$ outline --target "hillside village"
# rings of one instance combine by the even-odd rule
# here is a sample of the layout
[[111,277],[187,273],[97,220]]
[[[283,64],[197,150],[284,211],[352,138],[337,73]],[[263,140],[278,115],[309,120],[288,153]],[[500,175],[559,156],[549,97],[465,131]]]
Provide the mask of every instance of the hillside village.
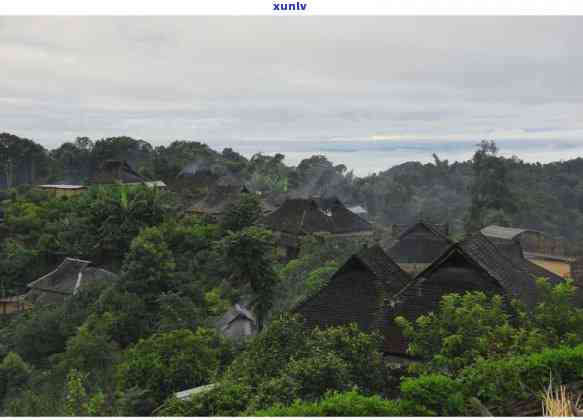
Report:
[[[450,164],[435,157],[435,164],[408,163],[365,178],[357,178],[342,165],[335,165],[323,156],[306,157],[296,168],[283,165],[283,155],[245,157],[228,148],[219,153],[198,142],[176,142],[153,149],[147,142],[123,137],[93,141],[83,137],[49,152],[31,140],[0,134],[2,205],[1,248],[0,347],[1,406],[3,415],[306,415],[304,410],[323,410],[328,398],[340,407],[343,399],[361,399],[387,415],[541,415],[540,392],[553,376],[575,396],[580,392],[583,361],[583,248],[577,227],[583,220],[583,197],[579,192],[580,159],[540,167],[497,156],[494,143],[479,143],[473,161]],[[570,201],[569,208],[523,207],[524,192],[514,192],[527,174],[540,183],[557,182],[544,173],[573,178],[572,190],[556,192],[553,202]],[[493,374],[522,378],[501,392],[491,387]],[[479,172],[484,161],[491,162],[499,176]],[[526,365],[529,371],[512,371]]]

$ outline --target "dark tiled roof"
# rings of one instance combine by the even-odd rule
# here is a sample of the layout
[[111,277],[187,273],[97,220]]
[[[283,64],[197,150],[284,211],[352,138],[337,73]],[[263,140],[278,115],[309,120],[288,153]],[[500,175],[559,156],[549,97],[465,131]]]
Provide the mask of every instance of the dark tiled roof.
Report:
[[376,329],[382,331],[385,320],[385,303],[390,297],[404,288],[412,279],[394,262],[386,255],[380,247],[376,245],[365,249],[354,255],[314,294],[296,306],[293,310],[304,317],[308,326],[318,326],[322,327],[355,323],[366,331]]
[[510,244],[496,244],[481,234],[475,234],[452,246],[441,256],[415,278],[408,286],[395,296],[388,306],[385,349],[388,353],[405,354],[407,343],[400,330],[392,320],[397,316],[403,316],[411,321],[422,315],[437,309],[442,296],[451,293],[463,293],[469,291],[478,291],[505,296],[507,300],[518,299],[528,308],[533,308],[538,299],[538,291],[535,278],[545,277],[555,284],[563,279],[523,258],[521,250]]
[[103,184],[126,183],[138,183],[143,182],[146,180],[135,171],[130,166],[126,161],[113,160],[109,160],[104,162],[104,163],[99,170],[93,177],[90,182],[92,184]]
[[451,241],[437,229],[433,226],[427,223],[420,221],[410,227],[400,234],[399,239],[388,251],[389,256],[399,263],[430,263],[440,256],[451,245]]
[[420,219],[416,223],[407,225],[399,224],[392,225],[393,235],[399,237],[405,234],[409,230],[415,226],[416,224],[421,223],[428,228],[437,234],[446,237],[449,235],[449,223],[440,224],[430,223],[424,220]]
[[552,284],[556,284],[565,280],[564,278],[526,259],[521,246],[518,242],[510,241],[499,241],[489,240],[494,244],[501,254],[510,259],[514,265],[527,272],[536,278],[545,278]]
[[526,260],[521,260],[515,257],[506,257],[501,253],[493,242],[488,240],[484,235],[475,234],[459,243],[459,247],[484,269],[490,275],[499,282],[503,289],[511,296],[520,300],[528,307],[533,307],[536,303],[538,293],[535,280],[535,274],[530,271],[533,270],[532,264],[527,264]]
[[235,204],[240,200],[242,194],[249,193],[248,189],[244,186],[238,185],[219,185],[217,184],[210,188],[209,192],[203,199],[192,206],[191,211],[208,214],[215,215],[221,214],[225,212],[228,206]]
[[275,231],[280,231],[297,235],[306,234],[312,234],[318,232],[326,232],[338,234],[345,233],[352,233],[372,230],[370,223],[350,211],[336,198],[289,198],[276,210],[262,219],[261,223]]
[[371,247],[366,248],[353,257],[357,259],[381,280],[384,282],[387,291],[387,295],[392,295],[398,292],[402,289],[413,279],[406,273],[384,252],[380,246],[376,245]]

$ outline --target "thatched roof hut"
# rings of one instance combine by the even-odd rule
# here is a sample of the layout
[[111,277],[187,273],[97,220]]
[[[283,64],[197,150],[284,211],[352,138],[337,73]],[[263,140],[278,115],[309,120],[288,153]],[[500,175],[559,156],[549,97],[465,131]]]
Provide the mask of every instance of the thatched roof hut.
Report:
[[533,308],[539,296],[535,278],[546,277],[552,284],[563,280],[543,268],[529,262],[514,250],[501,250],[498,246],[481,234],[475,234],[451,246],[399,293],[395,295],[390,303],[392,309],[389,314],[385,337],[385,353],[405,355],[407,343],[400,330],[392,320],[397,316],[403,316],[411,321],[422,315],[437,310],[441,297],[447,294],[480,291],[490,294],[499,294],[507,300],[518,299],[529,309]]
[[117,275],[106,270],[94,267],[90,261],[71,258],[66,258],[56,269],[51,272],[28,284],[29,291],[26,298],[36,304],[45,304],[62,303],[64,299],[77,293],[84,288],[99,283],[116,281]]
[[273,231],[276,241],[280,247],[285,248],[286,258],[293,258],[299,253],[300,241],[301,236],[321,233],[345,237],[361,237],[370,238],[374,234],[372,225],[361,217],[347,209],[337,197],[323,198],[314,197],[310,198],[287,198],[282,205],[265,216],[258,223]]
[[258,328],[256,317],[250,310],[240,304],[235,304],[221,317],[216,321],[215,325],[221,334],[228,338],[236,341],[240,341],[257,334]]
[[250,193],[248,189],[243,185],[219,185],[217,184],[212,187],[204,198],[193,205],[190,210],[191,212],[215,217],[219,217],[224,214],[228,207],[236,204],[241,200],[241,195]]
[[317,233],[346,234],[361,232],[372,232],[371,224],[346,208],[337,197],[328,198],[289,198],[275,211],[262,219],[261,223],[275,231],[279,231],[291,234],[302,235]]
[[91,179],[89,183],[92,184],[112,184],[121,183],[125,184],[130,183],[142,183],[147,181],[131,167],[128,162],[119,160],[106,160],[97,172]]
[[293,311],[303,316],[308,327],[326,327],[356,323],[362,331],[382,330],[386,317],[386,301],[405,287],[412,279],[393,261],[384,252],[378,245],[364,249],[350,258],[331,278],[320,290],[296,306]]

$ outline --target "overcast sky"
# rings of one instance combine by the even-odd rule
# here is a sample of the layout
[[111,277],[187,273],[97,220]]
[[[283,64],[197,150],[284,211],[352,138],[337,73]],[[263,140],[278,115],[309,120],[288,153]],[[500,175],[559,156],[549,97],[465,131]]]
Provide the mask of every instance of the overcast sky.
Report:
[[482,138],[557,141],[583,144],[583,19],[578,17],[422,17],[200,17],[0,17],[0,130],[35,139],[49,148],[82,135],[98,138],[124,134],[162,145],[176,139],[202,140],[211,143],[235,145],[240,142],[312,141],[317,143],[347,141],[389,141],[474,142]]

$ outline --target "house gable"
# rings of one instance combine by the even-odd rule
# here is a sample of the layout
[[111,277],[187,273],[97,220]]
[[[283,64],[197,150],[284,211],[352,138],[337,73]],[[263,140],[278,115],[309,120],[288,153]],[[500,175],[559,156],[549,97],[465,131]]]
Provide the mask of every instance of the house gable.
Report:
[[451,245],[451,241],[443,234],[424,222],[417,222],[400,235],[398,240],[388,251],[389,256],[401,265],[406,264],[428,264],[434,261],[438,257]]

